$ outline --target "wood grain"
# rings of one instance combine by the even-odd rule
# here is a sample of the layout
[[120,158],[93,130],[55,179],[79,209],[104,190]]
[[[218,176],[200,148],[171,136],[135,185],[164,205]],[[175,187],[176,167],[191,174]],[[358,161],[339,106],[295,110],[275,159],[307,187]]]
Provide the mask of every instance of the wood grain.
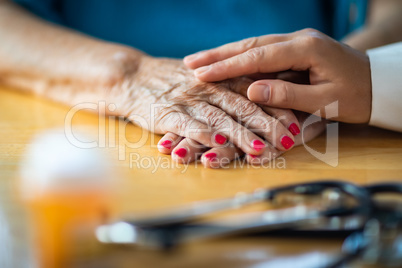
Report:
[[[337,166],[333,167],[312,156],[304,147],[298,147],[284,154],[281,160],[266,167],[241,166],[233,164],[226,169],[214,170],[204,168],[201,164],[179,165],[172,162],[169,156],[158,153],[156,145],[161,136],[151,134],[134,125],[107,118],[103,126],[97,114],[83,111],[77,113],[72,120],[72,131],[85,133],[88,137],[88,141],[98,141],[104,151],[110,158],[115,168],[116,180],[119,179],[119,194],[117,201],[119,213],[149,212],[201,200],[232,196],[239,192],[250,192],[258,188],[276,186],[291,183],[309,181],[325,178],[337,178],[362,184],[388,180],[402,180],[402,134],[365,126],[339,124],[339,161]],[[288,260],[301,261],[305,258],[325,258],[327,254],[340,248],[341,239],[299,239],[271,237],[269,238],[250,238],[218,240],[192,244],[173,254],[167,254],[123,248],[110,250],[106,256],[120,264],[115,267],[216,267],[246,267],[274,261],[286,264]],[[0,87],[0,177],[3,185],[12,185],[18,178],[21,160],[25,154],[27,146],[35,135],[54,128],[63,129],[69,108],[46,100]],[[326,135],[322,135],[307,145],[321,152],[325,151]],[[155,169],[155,162],[163,166]],[[125,145],[129,142],[130,146],[139,148],[129,148]],[[142,145],[136,141],[144,141]]]

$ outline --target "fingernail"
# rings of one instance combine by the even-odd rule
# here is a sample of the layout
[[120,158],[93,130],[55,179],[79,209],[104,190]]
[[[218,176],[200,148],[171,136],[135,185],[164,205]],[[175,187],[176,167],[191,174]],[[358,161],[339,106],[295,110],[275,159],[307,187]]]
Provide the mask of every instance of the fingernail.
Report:
[[252,101],[259,102],[266,102],[269,100],[270,96],[270,87],[269,85],[255,84],[249,88],[248,94],[248,98]]
[[178,157],[183,158],[186,156],[187,152],[188,151],[184,148],[179,148],[179,149],[175,151],[175,153]]
[[295,136],[299,134],[300,134],[300,130],[298,126],[294,123],[293,123],[288,127],[290,128],[288,128],[291,133]]
[[205,158],[206,158],[210,161],[214,161],[216,158],[217,154],[215,153],[209,153],[205,155],[204,154]]
[[294,141],[289,137],[287,136],[283,136],[281,139],[281,143],[285,149],[289,149],[290,148],[294,145]]
[[265,149],[265,145],[262,141],[258,140],[254,140],[252,143],[252,147],[257,151],[259,151],[263,149],[264,147]]
[[195,70],[194,73],[197,76],[199,76],[208,72],[211,68],[211,66],[203,66],[205,67],[201,67]]
[[260,156],[249,154],[249,156],[253,159],[257,158],[258,157]]
[[171,149],[172,143],[172,141],[168,140],[163,141],[160,145],[161,145],[166,148],[169,149]]
[[215,140],[218,144],[222,145],[226,143],[227,139],[227,138],[222,135],[218,134],[216,135],[215,136]]

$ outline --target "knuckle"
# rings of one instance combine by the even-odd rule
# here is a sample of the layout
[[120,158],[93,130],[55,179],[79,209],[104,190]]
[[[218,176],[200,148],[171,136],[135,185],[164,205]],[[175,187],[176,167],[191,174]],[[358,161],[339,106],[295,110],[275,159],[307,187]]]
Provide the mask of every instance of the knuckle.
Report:
[[262,113],[258,116],[254,116],[252,119],[252,128],[247,125],[245,125],[245,127],[257,133],[261,133],[266,137],[271,137],[274,129],[277,124],[277,120],[270,116],[264,113]]
[[265,125],[266,129],[265,133],[265,136],[269,137],[274,141],[278,140],[282,134],[283,132],[283,128],[281,127],[281,123],[277,120],[271,120],[270,122]]
[[247,56],[248,60],[252,60],[250,61],[255,62],[259,61],[264,58],[265,50],[261,47],[256,47],[258,48],[253,48],[246,51],[245,55]]
[[276,91],[277,96],[277,100],[279,103],[288,107],[290,107],[293,105],[294,101],[294,96],[293,92],[290,87],[290,84],[286,82],[284,83],[283,83],[280,89]]
[[258,39],[257,37],[252,37],[243,40],[239,42],[240,49],[244,51],[246,51],[250,49],[255,47],[257,45]]
[[260,108],[255,104],[249,101],[241,100],[240,100],[236,106],[241,107],[238,111],[238,118],[240,119],[247,120],[257,115],[260,110]]
[[184,136],[193,139],[198,142],[205,144],[208,143],[209,139],[209,129],[202,126],[197,123],[195,119],[187,119],[185,123],[182,126],[182,132]]
[[168,123],[170,119],[174,119],[174,115],[173,117],[174,112],[172,109],[165,107],[164,107],[159,110],[159,111],[155,116],[155,121],[159,124],[163,124],[161,125]]
[[231,67],[233,65],[231,61],[229,60],[222,60],[224,61],[219,61],[212,64],[211,63],[211,68],[215,70],[224,70]]
[[167,116],[165,118],[165,122],[170,125],[174,128],[178,130],[180,133],[184,133],[186,129],[188,129],[189,126],[191,122],[181,113],[177,112],[172,112]]
[[320,47],[322,42],[322,39],[318,34],[312,33],[305,35],[301,37],[300,38],[302,44],[307,48],[312,48],[316,49]]
[[264,117],[265,121],[264,119],[261,123],[261,126],[264,131],[264,134],[268,135],[272,133],[276,126],[278,122],[277,120],[271,117],[267,120]]
[[186,137],[193,137],[196,141],[200,141],[201,142],[207,140],[205,135],[207,135],[207,129],[194,127],[189,127],[185,129]]
[[212,108],[205,110],[204,116],[206,117],[205,119],[208,124],[209,125],[213,127],[220,126],[224,120],[223,112],[218,109],[210,109]]
[[193,114],[196,114],[195,118],[200,118],[201,120],[202,121],[207,122],[212,118],[215,116],[217,116],[217,109],[209,104],[205,102],[201,102],[196,105],[193,110]]
[[209,128],[220,128],[220,129],[229,127],[230,125],[231,117],[228,116],[225,112],[220,109],[210,105],[206,104],[201,104],[198,108],[202,116],[200,117],[201,121],[206,123],[207,124]]
[[190,122],[182,117],[179,116],[175,118],[177,119],[172,121],[174,122],[172,122],[178,129],[180,133],[186,133],[184,132],[188,129],[189,123]]
[[284,109],[282,113],[278,113],[275,117],[277,120],[282,121],[295,121],[296,119],[294,113],[290,110],[286,109],[285,111]]
[[156,116],[157,125],[157,129],[160,129],[157,132],[165,133],[173,130],[173,129],[177,130],[181,132],[184,120],[180,114],[172,110],[168,109],[166,109],[166,111],[159,113],[157,117]]
[[236,124],[238,125],[234,125],[231,130],[230,128],[229,136],[234,145],[238,146],[236,147],[240,147],[242,146],[241,142],[242,144],[241,140],[247,136],[246,133],[248,131],[240,126],[241,125]]
[[221,113],[220,113],[214,117],[211,118],[211,126],[217,129],[221,129],[221,130],[225,129],[230,129],[233,124],[231,124],[232,120],[229,116],[224,115]]
[[301,29],[301,33],[306,34],[314,34],[319,33],[319,31],[313,28],[306,28],[302,30]]

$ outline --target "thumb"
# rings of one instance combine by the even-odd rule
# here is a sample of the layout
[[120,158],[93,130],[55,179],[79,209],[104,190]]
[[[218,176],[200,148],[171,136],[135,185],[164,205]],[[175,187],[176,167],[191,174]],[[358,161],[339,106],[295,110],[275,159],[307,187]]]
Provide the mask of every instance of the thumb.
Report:
[[292,109],[302,111],[309,113],[314,113],[322,107],[323,97],[323,90],[321,85],[309,85],[295,84],[290,82],[279,80],[259,80],[250,85],[247,92],[247,96],[252,101],[264,105],[274,107]]

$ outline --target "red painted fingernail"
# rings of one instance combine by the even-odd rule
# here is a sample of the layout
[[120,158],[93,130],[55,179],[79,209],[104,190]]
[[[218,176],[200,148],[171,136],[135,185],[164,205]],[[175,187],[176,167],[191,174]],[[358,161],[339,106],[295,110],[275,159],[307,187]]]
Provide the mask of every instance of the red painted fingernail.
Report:
[[294,141],[289,137],[287,136],[283,136],[281,140],[281,143],[285,149],[289,149],[290,148],[294,145]]
[[175,153],[178,157],[183,158],[186,156],[187,152],[188,151],[184,148],[179,148],[179,149],[175,151]]
[[204,154],[205,158],[206,158],[210,161],[214,161],[216,158],[217,154],[215,153],[209,153],[205,155]]
[[253,148],[257,151],[259,151],[263,149],[264,147],[265,149],[265,144],[259,140],[254,140],[252,143]]
[[256,155],[249,154],[250,157],[254,159],[260,156]]
[[166,148],[169,149],[171,149],[172,145],[172,141],[168,140],[163,141],[160,145],[161,145]]
[[293,123],[288,127],[290,128],[288,128],[291,133],[295,136],[299,134],[300,134],[300,130],[298,126],[294,123]]
[[215,136],[215,140],[218,144],[222,145],[226,143],[227,139],[227,138],[222,135],[218,134],[216,135]]

